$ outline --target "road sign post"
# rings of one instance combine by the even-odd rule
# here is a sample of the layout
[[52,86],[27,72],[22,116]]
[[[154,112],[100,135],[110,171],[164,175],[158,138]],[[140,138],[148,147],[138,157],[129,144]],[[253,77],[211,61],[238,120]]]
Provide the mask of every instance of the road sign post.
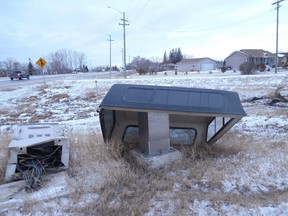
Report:
[[36,63],[38,65],[41,67],[41,72],[43,76],[44,85],[46,85],[45,78],[43,70],[43,68],[46,64],[47,63],[44,59],[40,57]]

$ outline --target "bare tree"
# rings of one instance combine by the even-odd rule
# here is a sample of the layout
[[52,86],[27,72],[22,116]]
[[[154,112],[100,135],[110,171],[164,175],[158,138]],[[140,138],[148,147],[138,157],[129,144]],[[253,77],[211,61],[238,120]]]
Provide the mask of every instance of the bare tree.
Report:
[[49,70],[53,73],[68,73],[75,69],[76,68],[80,68],[81,70],[86,59],[86,57],[84,53],[80,53],[75,51],[64,49],[60,50],[59,50],[54,53],[50,53],[47,57],[48,62],[49,66],[48,65]]
[[150,59],[152,63],[150,66],[150,71],[152,72],[156,72],[160,70],[160,67],[162,60],[160,57],[151,57]]
[[14,62],[16,62],[16,60],[12,58],[8,58],[4,63],[6,71],[7,70],[13,70],[15,65],[14,66]]
[[72,69],[73,69],[73,51],[72,50],[68,50],[68,54],[67,52],[68,56],[68,62],[69,66],[68,67]]
[[86,57],[84,53],[78,53],[78,61],[81,71],[85,70],[84,69],[83,67],[85,67],[83,65],[86,60]]
[[6,61],[1,61],[0,64],[0,70],[10,71],[11,70],[26,70],[27,64],[28,63],[21,63],[18,61],[12,58],[7,58]]
[[153,72],[155,71],[152,66],[153,64],[153,62],[151,60],[137,56],[138,57],[134,57],[132,61],[128,66],[131,68],[136,69],[137,73],[138,71],[140,75],[143,74],[147,74],[149,72]]
[[21,63],[16,61],[14,61],[13,64],[13,69],[16,70],[20,70],[21,68]]
[[150,60],[154,63],[161,63],[162,59],[159,57],[151,57]]
[[5,66],[4,61],[0,61],[0,70],[4,70],[5,68]]
[[61,73],[62,70],[61,65],[61,59],[60,61],[59,56],[57,52],[56,53],[52,53],[47,56],[46,58],[48,63],[47,67],[48,67],[47,69],[52,73]]
[[[52,53],[48,54],[45,58],[47,62],[47,66],[46,64],[45,69],[49,73],[69,73],[73,71],[74,69],[79,68],[84,71],[84,69],[87,70],[87,66],[84,66],[84,62],[85,63],[87,58],[85,54],[81,52],[74,51],[72,50],[62,49]],[[28,62],[24,63],[21,63],[12,58],[7,58],[7,60],[5,61],[1,61],[0,64],[0,69],[5,70],[20,70],[25,69],[25,71],[28,67]]]
[[78,64],[78,52],[74,51],[73,50],[72,57],[72,61],[74,69],[79,68],[77,67],[81,68],[80,67]]

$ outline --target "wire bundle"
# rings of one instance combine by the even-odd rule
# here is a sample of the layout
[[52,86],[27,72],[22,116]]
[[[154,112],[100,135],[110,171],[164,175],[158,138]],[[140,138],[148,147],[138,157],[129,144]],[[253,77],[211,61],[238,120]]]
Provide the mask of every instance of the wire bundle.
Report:
[[31,161],[27,161],[24,167],[28,169],[24,171],[21,171],[23,176],[23,178],[26,184],[26,189],[34,190],[39,188],[42,184],[42,174],[44,170],[44,166],[43,168],[40,163],[33,160]]
[[57,168],[63,165],[56,157],[57,151],[62,146],[58,146],[54,151],[48,154],[44,154],[42,153],[46,151],[44,149],[36,155],[33,155],[28,153],[24,155],[18,155],[18,158],[17,171],[21,173],[24,180],[26,184],[26,189],[29,190],[35,190],[42,186],[43,184],[42,177],[45,172],[45,168],[57,167],[55,168]]

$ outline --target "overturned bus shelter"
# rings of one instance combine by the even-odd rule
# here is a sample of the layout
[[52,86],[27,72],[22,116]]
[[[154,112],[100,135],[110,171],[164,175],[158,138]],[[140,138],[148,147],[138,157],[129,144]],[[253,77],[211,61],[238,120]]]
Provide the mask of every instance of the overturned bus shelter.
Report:
[[144,156],[148,157],[168,153],[171,149],[171,144],[197,145],[208,144],[210,145],[214,143],[222,136],[246,114],[241,104],[238,93],[229,91],[192,88],[155,86],[145,85],[116,84],[111,87],[100,105],[100,121],[103,137],[105,142],[114,141],[121,141],[125,144],[131,142],[136,143],[137,147]]

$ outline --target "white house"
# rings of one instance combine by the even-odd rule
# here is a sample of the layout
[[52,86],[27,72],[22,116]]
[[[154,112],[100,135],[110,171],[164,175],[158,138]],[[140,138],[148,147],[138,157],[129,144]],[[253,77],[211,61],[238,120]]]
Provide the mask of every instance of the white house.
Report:
[[183,59],[179,62],[176,65],[176,67],[177,71],[181,71],[185,72],[192,71],[205,71],[212,70],[216,69],[216,61],[210,58],[206,57],[203,58],[184,59]]
[[239,66],[244,62],[252,61],[255,65],[265,64],[263,65],[268,65],[273,66],[271,65],[275,64],[275,54],[272,53],[268,51],[261,49],[241,49],[240,51],[236,51],[232,53],[225,59],[226,63],[227,66],[231,66],[233,68],[239,68]]

